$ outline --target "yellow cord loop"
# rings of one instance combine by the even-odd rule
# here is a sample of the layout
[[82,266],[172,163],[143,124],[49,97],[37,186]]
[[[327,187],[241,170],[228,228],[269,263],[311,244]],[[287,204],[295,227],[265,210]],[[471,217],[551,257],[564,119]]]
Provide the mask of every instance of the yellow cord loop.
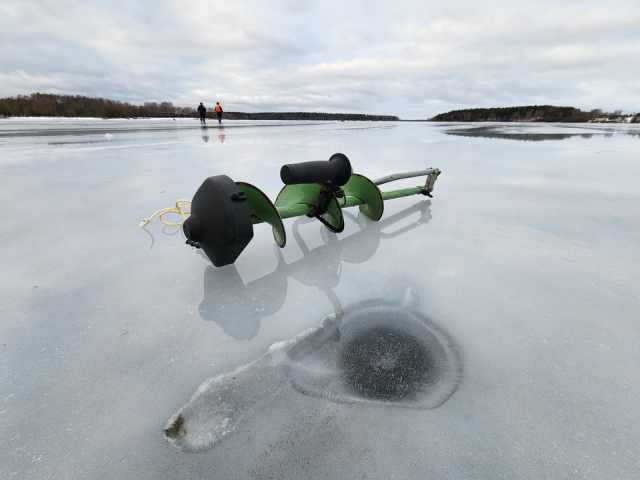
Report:
[[[183,199],[175,201],[175,207],[168,208],[160,210],[156,212],[151,216],[149,218],[145,218],[142,223],[140,223],[139,227],[145,227],[154,217],[159,216],[160,221],[169,226],[177,226],[181,225],[187,219],[186,215],[190,214],[190,209],[191,201]],[[173,213],[180,214],[184,220],[178,223],[171,223],[166,221],[162,218],[164,214],[168,213]],[[184,205],[184,206],[179,205],[181,203],[185,203],[189,206]]]

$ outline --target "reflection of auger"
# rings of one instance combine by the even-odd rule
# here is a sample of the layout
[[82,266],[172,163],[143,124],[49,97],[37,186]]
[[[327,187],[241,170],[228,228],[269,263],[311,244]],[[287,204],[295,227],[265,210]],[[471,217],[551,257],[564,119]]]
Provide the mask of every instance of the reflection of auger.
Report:
[[[202,249],[216,267],[233,264],[253,237],[253,224],[266,222],[272,226],[275,242],[281,249],[286,243],[286,235],[282,219],[305,215],[317,218],[329,231],[337,233],[344,231],[344,221],[342,208],[358,206],[362,214],[377,222],[383,215],[385,200],[420,194],[430,196],[440,170],[435,168],[386,176],[374,182],[361,175],[353,174],[350,162],[345,155],[337,153],[327,161],[315,161],[282,166],[280,174],[285,186],[280,192],[274,204],[255,186],[242,182],[235,182],[225,175],[210,177],[205,180],[193,197],[190,215],[182,225],[188,244]],[[381,192],[377,185],[405,178],[417,177],[428,175],[424,186]]]
[[[204,272],[204,298],[199,306],[199,312],[203,320],[216,322],[230,336],[237,340],[249,340],[255,337],[261,325],[261,318],[273,315],[283,307],[287,294],[289,276],[307,286],[314,287],[325,293],[335,309],[336,318],[341,318],[342,306],[333,289],[339,285],[342,269],[342,262],[353,264],[363,263],[372,258],[377,251],[381,240],[393,239],[429,222],[431,218],[430,200],[423,200],[378,222],[374,222],[363,216],[356,217],[345,211],[345,216],[360,226],[360,230],[340,239],[335,234],[321,228],[322,245],[310,250],[299,232],[299,225],[313,220],[302,217],[297,218],[292,225],[293,237],[303,254],[302,258],[287,264],[279,249],[273,246],[278,262],[274,271],[245,285],[234,265],[220,270],[209,265]],[[421,214],[417,219],[401,228],[388,232],[383,231],[416,213]]]

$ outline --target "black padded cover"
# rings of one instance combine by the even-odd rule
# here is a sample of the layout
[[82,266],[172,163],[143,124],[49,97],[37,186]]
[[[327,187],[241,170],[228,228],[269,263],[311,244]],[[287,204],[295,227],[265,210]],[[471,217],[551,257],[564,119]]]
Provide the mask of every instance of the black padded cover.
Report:
[[183,224],[183,230],[188,240],[199,243],[202,249],[217,268],[234,263],[237,258],[253,237],[253,228],[250,211],[245,198],[240,190],[233,180],[225,175],[208,177],[193,196],[191,207],[191,214]]

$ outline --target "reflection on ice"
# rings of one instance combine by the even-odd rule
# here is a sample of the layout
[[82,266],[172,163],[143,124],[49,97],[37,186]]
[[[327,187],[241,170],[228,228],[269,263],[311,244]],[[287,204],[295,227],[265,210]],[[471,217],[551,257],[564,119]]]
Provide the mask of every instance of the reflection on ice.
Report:
[[[582,126],[570,125],[565,127],[567,133],[559,133],[557,127],[550,131],[541,126],[528,124],[524,126],[516,123],[517,124],[506,125],[502,124],[489,126],[469,127],[466,125],[462,128],[451,128],[443,132],[448,135],[467,137],[476,137],[539,142],[537,141],[563,140],[575,137],[579,137],[585,139],[589,139],[595,136],[599,136],[610,137],[614,134],[620,134],[640,137],[640,133],[633,130],[629,132],[627,128],[618,126],[593,129],[588,125]],[[539,132],[533,128],[538,127]]]
[[245,285],[242,280],[234,264],[217,269],[209,265],[204,272],[204,298],[199,306],[199,313],[203,320],[213,321],[221,327],[225,333],[236,340],[251,340],[258,334],[261,322],[260,318],[272,315],[281,309],[285,301],[287,288],[287,276],[283,271],[284,265],[279,261],[277,269],[273,273],[256,280]]
[[206,143],[209,141],[210,137],[208,133],[208,128],[205,124],[200,127],[202,131],[202,140]]
[[[338,313],[342,308],[331,289],[339,285],[342,260],[348,263],[362,263],[370,259],[377,252],[381,239],[393,239],[431,221],[430,200],[424,200],[377,223],[360,214],[356,217],[345,210],[345,217],[359,224],[360,231],[341,239],[322,226],[321,233],[324,244],[310,251],[299,232],[299,225],[316,220],[298,216],[292,227],[293,236],[303,254],[303,258],[290,264],[286,263],[279,248],[273,247],[279,262],[274,272],[244,285],[234,264],[219,268],[207,267],[204,274],[204,298],[199,307],[199,313],[203,319],[217,323],[228,335],[237,340],[250,340],[256,336],[260,327],[260,318],[272,315],[281,309],[286,298],[288,277],[292,277],[304,285],[316,287],[326,293]],[[382,232],[398,222],[418,212],[421,216],[414,222],[396,231]]]
[[[286,263],[279,249],[273,247],[279,262],[274,272],[244,285],[234,264],[221,268],[207,267],[204,276],[204,298],[199,307],[201,318],[216,322],[228,335],[237,340],[249,340],[255,337],[260,327],[260,317],[272,315],[281,309],[285,300],[289,275],[304,284],[324,291],[337,312],[325,318],[318,328],[305,331],[287,342],[276,343],[259,359],[230,373],[207,380],[197,390],[190,402],[172,416],[165,429],[165,437],[178,448],[193,451],[211,446],[233,432],[241,421],[249,418],[273,399],[288,382],[288,374],[299,392],[335,401],[354,403],[370,399],[395,404],[406,399],[413,408],[433,408],[444,402],[455,390],[459,377],[457,357],[445,336],[412,310],[415,303],[406,299],[401,306],[361,305],[345,315],[349,320],[343,340],[338,329],[345,314],[338,298],[332,290],[340,281],[341,262],[360,263],[367,261],[377,252],[381,239],[393,239],[431,220],[430,201],[426,199],[379,222],[347,214],[347,218],[359,224],[360,231],[339,240],[336,234],[321,227],[323,245],[310,251],[299,232],[299,225],[313,220],[301,216],[292,225],[293,236],[303,253],[303,258],[290,264]],[[393,337],[382,335],[383,341],[372,350],[369,342],[358,346],[358,335],[371,333],[383,329]],[[389,233],[381,231],[419,211],[420,215],[416,222]],[[336,348],[326,347],[331,343],[340,344],[342,360],[337,360]],[[363,351],[367,351],[366,358],[353,362],[348,356],[357,357]],[[408,345],[415,345],[420,358],[416,359]],[[351,391],[365,384],[363,396]],[[382,390],[390,395],[374,395]]]

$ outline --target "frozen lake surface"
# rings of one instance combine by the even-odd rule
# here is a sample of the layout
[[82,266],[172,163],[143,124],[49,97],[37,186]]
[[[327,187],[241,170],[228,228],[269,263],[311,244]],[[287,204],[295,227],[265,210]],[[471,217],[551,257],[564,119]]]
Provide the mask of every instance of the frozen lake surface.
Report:
[[[225,122],[223,128],[190,120],[0,119],[0,478],[48,479],[105,478],[403,478],[636,479],[640,468],[640,128],[633,125],[459,124],[329,122]],[[216,269],[201,252],[185,244],[181,229],[154,221],[139,229],[142,219],[182,198],[190,199],[206,177],[223,174],[256,185],[274,200],[282,186],[278,173],[282,164],[327,159],[337,151],[348,155],[355,172],[371,178],[435,166],[442,170],[431,199],[415,196],[388,201],[380,223],[366,221],[355,207],[345,211],[345,231],[336,235],[306,217],[284,220],[288,238],[285,249],[276,248],[269,225],[254,225],[254,238],[233,265]],[[423,178],[382,185],[381,190],[420,185]]]

